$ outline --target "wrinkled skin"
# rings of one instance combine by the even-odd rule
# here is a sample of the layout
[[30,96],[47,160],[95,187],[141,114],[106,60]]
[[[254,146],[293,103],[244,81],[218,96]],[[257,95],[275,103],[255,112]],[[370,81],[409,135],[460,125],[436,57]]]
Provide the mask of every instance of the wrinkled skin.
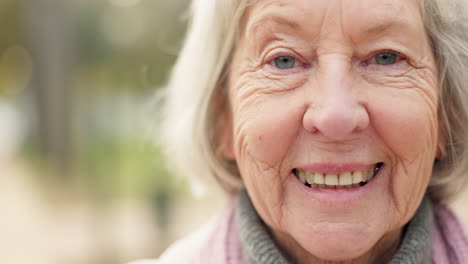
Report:
[[[437,147],[441,141],[437,116],[438,87],[436,63],[423,25],[419,0],[285,0],[279,1],[259,0],[248,8],[232,60],[228,84],[231,119],[222,132],[227,155],[236,160],[246,188],[258,213],[268,226],[278,244],[294,263],[338,262],[343,263],[382,263],[390,258],[400,243],[402,228],[413,216],[423,197],[430,178]],[[327,202],[304,195],[300,185],[291,175],[291,170],[305,164],[317,164],[378,163],[385,163],[380,182],[368,191],[364,199],[347,202]],[[398,61],[389,65],[378,65],[374,56],[383,50],[398,53]],[[287,69],[278,68],[274,59],[280,56],[295,57],[294,67]]]

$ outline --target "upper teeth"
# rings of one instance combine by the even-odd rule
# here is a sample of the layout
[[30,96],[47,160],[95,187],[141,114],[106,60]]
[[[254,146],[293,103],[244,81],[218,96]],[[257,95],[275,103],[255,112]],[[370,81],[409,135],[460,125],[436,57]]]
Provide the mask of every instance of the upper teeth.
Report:
[[298,176],[301,182],[310,184],[313,187],[318,187],[316,185],[325,185],[329,187],[334,186],[344,187],[356,185],[362,182],[364,183],[368,181],[374,177],[376,169],[375,168],[371,168],[367,170],[345,172],[340,174],[328,174],[313,172],[308,172],[301,169],[296,170]]

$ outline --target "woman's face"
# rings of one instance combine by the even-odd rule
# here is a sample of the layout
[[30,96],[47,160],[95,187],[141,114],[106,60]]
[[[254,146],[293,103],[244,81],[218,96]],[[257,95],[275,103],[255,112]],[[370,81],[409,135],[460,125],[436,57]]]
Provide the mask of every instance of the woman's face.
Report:
[[280,246],[298,259],[307,255],[327,260],[339,260],[354,259],[398,242],[401,228],[414,214],[424,194],[430,178],[438,142],[437,97],[437,71],[430,44],[423,25],[419,0],[291,0],[273,1],[256,1],[247,10],[231,64],[228,86],[232,117],[226,133],[232,133],[232,151],[256,210],[271,229]]

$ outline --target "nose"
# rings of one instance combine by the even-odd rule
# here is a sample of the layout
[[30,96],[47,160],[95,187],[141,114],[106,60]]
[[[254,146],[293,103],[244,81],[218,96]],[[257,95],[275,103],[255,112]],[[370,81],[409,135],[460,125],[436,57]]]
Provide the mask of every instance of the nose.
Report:
[[355,133],[365,130],[369,125],[369,115],[363,101],[358,98],[360,92],[355,89],[355,80],[350,65],[343,62],[334,62],[323,65],[315,74],[317,87],[306,87],[308,107],[304,114],[303,121],[303,125],[306,130],[311,133],[319,134],[331,140],[345,140]]

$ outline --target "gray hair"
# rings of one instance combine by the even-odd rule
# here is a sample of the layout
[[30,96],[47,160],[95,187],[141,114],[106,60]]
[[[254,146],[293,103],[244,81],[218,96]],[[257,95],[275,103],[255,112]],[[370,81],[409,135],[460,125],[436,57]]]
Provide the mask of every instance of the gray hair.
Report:
[[[171,75],[167,86],[163,111],[162,132],[159,138],[167,156],[170,166],[179,173],[193,180],[203,178],[205,183],[216,183],[229,193],[234,194],[244,185],[235,162],[226,159],[221,155],[218,137],[220,123],[219,116],[228,107],[227,92],[223,88],[229,68],[229,60],[234,49],[242,17],[247,6],[252,1],[244,0],[193,0],[191,11],[192,16],[184,44]],[[443,129],[446,140],[445,155],[434,163],[433,173],[428,191],[434,201],[439,202],[447,201],[463,190],[468,181],[464,173],[468,171],[468,100],[468,4],[466,0],[422,0],[422,15],[428,36],[430,37],[439,72],[439,82],[440,88],[438,112],[440,125]]]

